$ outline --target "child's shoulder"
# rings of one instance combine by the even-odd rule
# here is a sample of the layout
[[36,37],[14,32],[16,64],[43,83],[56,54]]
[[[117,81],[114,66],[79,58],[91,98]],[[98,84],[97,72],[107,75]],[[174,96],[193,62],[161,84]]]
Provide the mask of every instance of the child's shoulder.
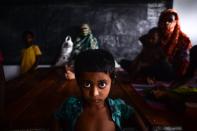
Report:
[[108,102],[111,104],[116,105],[126,104],[125,101],[119,98],[114,99],[110,98],[108,98]]
[[81,104],[81,100],[79,98],[73,97],[69,97],[64,101],[63,105],[68,106],[73,106],[77,104],[77,105],[80,104]]
[[66,103],[71,104],[78,103],[82,101],[78,98],[74,97],[70,96],[72,97],[68,97],[65,101]]
[[108,98],[108,103],[110,107],[115,108],[119,110],[121,110],[125,108],[128,108],[132,110],[134,109],[129,105],[126,103],[125,102],[125,101],[119,98],[115,99]]
[[76,116],[82,109],[82,105],[80,99],[79,99],[75,97],[70,97],[66,99],[60,107],[55,113],[55,117],[58,119],[70,119],[73,117],[71,116]]
[[116,115],[124,118],[127,119],[135,112],[134,108],[127,104],[126,104],[124,100],[117,98],[119,99],[114,99],[108,98],[108,103],[110,108],[112,112],[112,116],[114,116],[115,118]]

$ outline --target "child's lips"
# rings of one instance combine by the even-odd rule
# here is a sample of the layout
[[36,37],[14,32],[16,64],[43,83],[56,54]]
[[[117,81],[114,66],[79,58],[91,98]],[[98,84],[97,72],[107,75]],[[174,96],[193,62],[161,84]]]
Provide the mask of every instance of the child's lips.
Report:
[[100,99],[90,99],[90,103],[99,103],[103,101]]

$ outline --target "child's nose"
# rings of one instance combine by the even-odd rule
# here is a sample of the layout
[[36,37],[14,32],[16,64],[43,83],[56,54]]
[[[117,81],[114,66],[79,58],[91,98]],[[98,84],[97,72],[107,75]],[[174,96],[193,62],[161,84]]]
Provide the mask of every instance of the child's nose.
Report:
[[99,91],[98,91],[97,87],[93,87],[95,88],[92,88],[92,96],[98,96],[99,95]]

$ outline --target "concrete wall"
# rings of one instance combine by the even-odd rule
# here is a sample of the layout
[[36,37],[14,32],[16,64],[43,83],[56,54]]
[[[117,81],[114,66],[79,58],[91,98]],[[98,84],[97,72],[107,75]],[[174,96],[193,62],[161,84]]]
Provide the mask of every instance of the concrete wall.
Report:
[[193,45],[196,45],[197,43],[197,23],[196,25],[197,21],[197,0],[174,0],[173,7],[175,9],[178,11],[180,18],[180,22],[182,31],[187,34],[190,38],[192,42]]
[[[6,81],[16,78],[20,73],[20,66],[18,65],[4,65],[3,67]],[[45,68],[52,66],[50,65],[40,65],[36,68],[40,68],[47,67]]]

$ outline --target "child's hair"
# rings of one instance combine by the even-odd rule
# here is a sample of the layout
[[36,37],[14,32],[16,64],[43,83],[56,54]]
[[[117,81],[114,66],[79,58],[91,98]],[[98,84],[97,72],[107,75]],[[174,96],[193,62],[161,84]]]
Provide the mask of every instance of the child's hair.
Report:
[[115,67],[115,64],[114,59],[112,55],[112,54],[105,50],[101,49],[96,49],[94,50],[90,49],[85,51],[84,51],[78,54],[75,61],[74,67],[76,79],[78,81],[79,78],[81,73],[86,72],[101,72],[108,73],[113,81],[114,77]]
[[24,31],[22,36],[23,38],[24,39],[25,39],[27,35],[32,35],[30,36],[34,37],[34,33],[31,31],[28,30]]

